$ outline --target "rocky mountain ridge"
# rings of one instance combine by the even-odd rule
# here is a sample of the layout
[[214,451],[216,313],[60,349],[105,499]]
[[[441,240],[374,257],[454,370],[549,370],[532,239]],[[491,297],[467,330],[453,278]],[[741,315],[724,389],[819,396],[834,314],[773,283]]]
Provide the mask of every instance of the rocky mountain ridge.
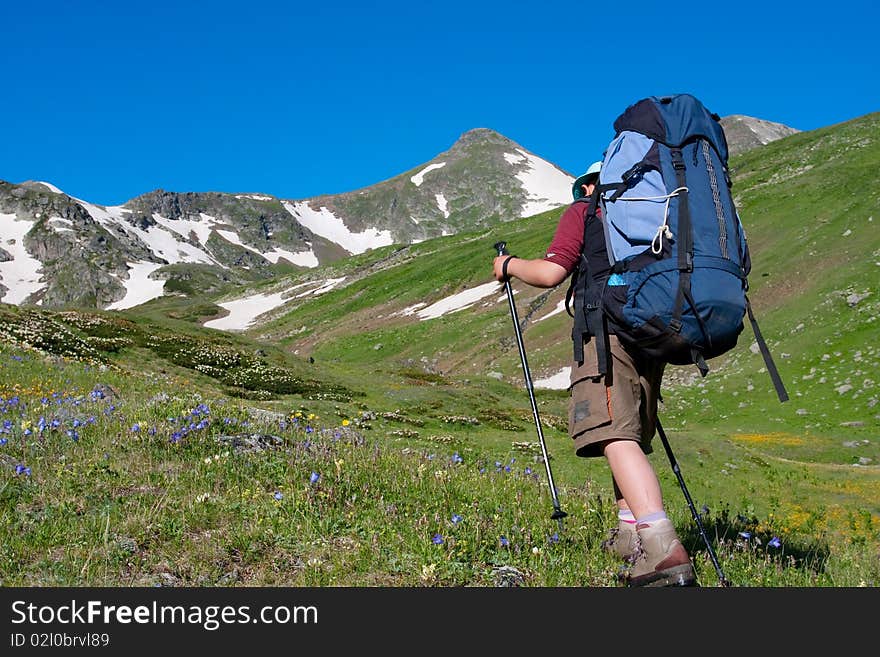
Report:
[[[0,301],[16,304],[126,309],[175,290],[207,294],[231,285],[241,285],[327,264],[380,246],[417,243],[424,240],[523,218],[562,206],[570,201],[570,189],[574,176],[492,130],[479,128],[465,132],[448,150],[409,171],[360,190],[305,199],[281,199],[270,195],[153,191],[137,197],[120,206],[104,207],[68,195],[48,182],[0,183]],[[791,129],[755,119],[743,120],[736,116],[722,119],[733,151],[786,134]]]

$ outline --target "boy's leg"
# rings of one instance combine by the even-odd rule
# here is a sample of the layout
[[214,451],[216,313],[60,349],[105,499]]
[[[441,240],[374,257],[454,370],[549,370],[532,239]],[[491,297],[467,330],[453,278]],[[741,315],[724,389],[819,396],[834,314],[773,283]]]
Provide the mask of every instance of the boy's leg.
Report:
[[624,579],[629,586],[689,586],[695,583],[695,573],[688,554],[678,537],[673,525],[667,517],[663,508],[662,495],[658,479],[647,458],[637,443],[631,440],[617,440],[607,442],[604,450],[615,481],[623,497],[636,518],[636,530],[640,548],[632,569]]
[[612,482],[618,509],[618,525],[611,529],[607,537],[602,543],[603,549],[617,555],[622,559],[630,562],[634,561],[638,554],[638,536],[636,530],[636,521],[623,496],[612,475]]

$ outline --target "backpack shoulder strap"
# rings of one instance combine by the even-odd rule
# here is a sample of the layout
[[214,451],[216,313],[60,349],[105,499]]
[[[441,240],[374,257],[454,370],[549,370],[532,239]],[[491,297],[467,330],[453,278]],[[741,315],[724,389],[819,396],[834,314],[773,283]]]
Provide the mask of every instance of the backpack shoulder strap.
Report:
[[[583,244],[582,246],[581,261],[571,274],[569,286],[566,292],[565,303],[565,307],[567,314],[571,317],[575,317],[571,306],[577,282],[581,274],[580,271],[583,265]],[[581,203],[590,204],[586,210],[584,218],[584,227],[586,230],[586,224],[590,217],[595,215],[596,202],[598,201],[598,193],[596,191],[589,197],[581,197],[575,200],[574,203]]]

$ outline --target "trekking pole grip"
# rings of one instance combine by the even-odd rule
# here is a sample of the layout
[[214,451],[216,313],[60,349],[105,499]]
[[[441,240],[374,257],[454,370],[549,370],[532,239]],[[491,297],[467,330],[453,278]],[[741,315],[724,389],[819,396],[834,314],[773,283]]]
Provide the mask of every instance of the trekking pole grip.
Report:
[[495,243],[494,248],[499,256],[504,255],[509,255],[506,247],[506,242],[500,241]]

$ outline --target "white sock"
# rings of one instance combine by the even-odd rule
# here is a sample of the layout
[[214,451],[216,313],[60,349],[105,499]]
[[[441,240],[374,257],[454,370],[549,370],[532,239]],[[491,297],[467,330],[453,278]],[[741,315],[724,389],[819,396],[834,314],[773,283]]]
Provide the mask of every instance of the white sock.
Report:
[[618,509],[618,518],[620,522],[626,522],[624,523],[635,524],[636,520],[631,510],[629,509]]
[[667,514],[663,511],[653,513],[649,514],[637,519],[638,526],[644,524],[649,526],[663,519],[667,519]]

